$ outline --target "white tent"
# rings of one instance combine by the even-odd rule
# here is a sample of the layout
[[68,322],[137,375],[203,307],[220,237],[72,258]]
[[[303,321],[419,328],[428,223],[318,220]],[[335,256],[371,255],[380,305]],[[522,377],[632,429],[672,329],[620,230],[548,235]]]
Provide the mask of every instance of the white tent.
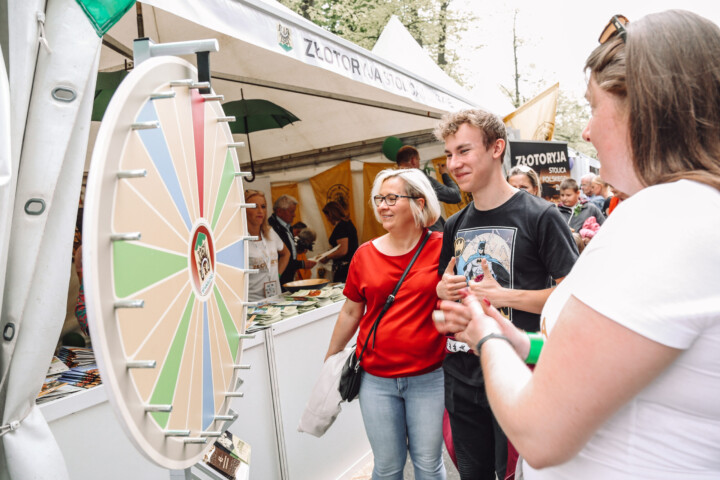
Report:
[[[201,3],[185,1],[149,0],[142,4],[143,34],[156,42],[172,42],[217,37],[221,50],[209,56],[213,89],[225,97],[225,102],[239,99],[241,87],[245,98],[260,98],[276,103],[299,117],[301,121],[279,129],[251,133],[252,153],[259,179],[251,187],[270,193],[270,182],[287,181],[299,182],[302,220],[318,233],[324,230],[322,219],[307,180],[328,166],[324,163],[347,160],[384,161],[381,152],[382,142],[389,136],[400,137],[404,143],[418,146],[424,159],[442,154],[431,132],[440,117],[446,112],[478,106],[485,108],[501,103],[502,92],[486,92],[486,98],[475,99],[437,66],[397,20],[388,23],[373,53],[334,35],[303,18],[273,0],[206,0]],[[133,9],[104,36],[100,71],[115,71],[132,60],[132,40],[139,35],[137,12]],[[353,162],[356,214],[363,211],[363,201],[356,192],[361,192],[362,182],[359,162]],[[248,149],[240,149],[238,153],[243,170],[249,170]],[[325,235],[320,234],[316,246],[320,249],[327,247]],[[245,141],[245,135],[235,135],[237,141]],[[186,60],[195,63],[195,56],[185,56]]]
[[[484,104],[474,100],[450,78],[418,64],[399,66],[392,62],[398,58],[387,59],[391,48],[383,48],[380,54],[374,54],[329,33],[273,1],[243,0],[228,1],[208,0],[201,2],[162,0],[149,0],[143,3],[144,34],[156,42],[172,42],[193,39],[218,38],[221,51],[211,54],[212,85],[215,91],[225,96],[225,101],[240,99],[240,87],[246,98],[260,98],[272,101],[297,115],[302,120],[281,130],[252,133],[253,158],[261,165],[284,164],[316,163],[316,154],[342,150],[344,159],[348,157],[348,147],[373,143],[376,152],[386,136],[427,132],[444,112]],[[131,60],[132,40],[138,35],[136,13],[134,8],[104,37],[100,71],[118,70]],[[406,51],[405,46],[398,46],[398,51]]]
[[[3,117],[1,136],[4,148],[11,147],[10,163],[6,151],[0,156],[0,224],[2,228],[0,280],[3,284],[0,351],[0,431],[2,446],[0,453],[0,478],[67,478],[61,454],[40,411],[35,405],[35,399],[44,379],[61,329],[66,300],[71,247],[82,175],[83,158],[87,144],[92,98],[94,86],[101,41],[74,0],[28,1],[7,1],[6,22],[0,30],[9,32],[7,50],[11,103],[1,102]],[[9,109],[10,129],[6,123]],[[6,91],[0,97],[6,101]]]
[[[10,48],[4,52],[8,60],[12,112],[3,100],[0,129],[0,217],[0,278],[3,340],[0,344],[0,397],[2,448],[0,452],[0,478],[65,478],[62,459],[43,418],[34,403],[62,325],[73,228],[87,139],[96,71],[114,71],[132,61],[132,41],[138,34],[134,8],[100,41],[74,0],[11,0],[0,14],[9,32]],[[424,72],[411,71],[336,37],[273,2],[254,0],[149,0],[142,5],[145,34],[157,43],[212,38],[220,40],[220,52],[211,55],[212,87],[228,101],[239,99],[242,86],[245,98],[263,98],[279,104],[303,120],[281,130],[253,133],[253,156],[266,167],[318,162],[318,156],[345,158],[358,152],[378,151],[385,136],[424,136],[443,113],[477,104],[442,78],[424,78]],[[0,99],[8,99],[7,90],[0,79]],[[70,90],[75,93],[71,100],[60,98]]]
[[458,84],[433,61],[428,54],[417,42],[397,17],[393,15],[384,28],[378,40],[372,49],[372,53],[408,71],[413,72],[463,98],[469,98],[473,104],[480,106],[502,117],[515,110],[515,108],[506,96],[498,89],[491,91],[483,91],[481,96],[477,96],[477,91],[468,92]]

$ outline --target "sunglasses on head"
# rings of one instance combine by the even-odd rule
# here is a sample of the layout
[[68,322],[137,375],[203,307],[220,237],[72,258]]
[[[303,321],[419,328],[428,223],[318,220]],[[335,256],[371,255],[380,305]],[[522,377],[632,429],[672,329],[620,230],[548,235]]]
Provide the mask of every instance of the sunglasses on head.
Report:
[[629,22],[629,21],[625,16],[621,15],[614,15],[610,20],[606,26],[603,30],[598,40],[601,45],[605,43],[616,34],[619,34],[624,43],[626,41],[626,35],[627,33],[625,27]]

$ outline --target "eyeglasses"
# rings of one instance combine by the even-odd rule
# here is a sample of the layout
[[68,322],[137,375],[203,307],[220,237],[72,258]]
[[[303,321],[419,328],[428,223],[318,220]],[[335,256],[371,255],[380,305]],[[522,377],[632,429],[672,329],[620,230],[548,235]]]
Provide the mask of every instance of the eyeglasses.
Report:
[[374,200],[375,205],[379,207],[384,200],[387,206],[394,206],[396,203],[398,198],[416,199],[421,197],[403,195],[391,194],[386,195],[377,195],[373,197],[373,202]]
[[601,45],[605,43],[616,34],[619,34],[623,41],[626,42],[626,33],[625,25],[631,22],[624,16],[622,15],[614,15],[603,30],[598,40]]

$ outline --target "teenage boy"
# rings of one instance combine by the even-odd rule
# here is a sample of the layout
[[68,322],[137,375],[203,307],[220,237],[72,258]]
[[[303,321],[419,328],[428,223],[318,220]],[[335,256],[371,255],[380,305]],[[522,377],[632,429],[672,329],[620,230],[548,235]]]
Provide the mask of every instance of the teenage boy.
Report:
[[598,224],[602,225],[605,219],[599,208],[595,204],[590,201],[583,201],[580,197],[580,191],[577,182],[571,178],[567,178],[560,183],[560,204],[558,204],[558,209],[565,219],[565,221],[573,231],[579,232],[585,222],[589,217],[594,216]]
[[[540,331],[540,313],[554,281],[558,282],[569,273],[578,255],[570,230],[555,207],[547,201],[511,186],[505,179],[502,162],[507,141],[505,127],[498,116],[479,110],[466,110],[445,116],[434,132],[438,140],[444,141],[448,167],[462,191],[473,193],[473,202],[450,218],[445,225],[439,268],[442,278],[437,287],[438,297],[448,300],[460,300],[460,290],[466,287],[480,299],[487,299],[519,327],[528,331]],[[504,478],[507,464],[507,441],[491,412],[485,392],[480,365],[470,346],[450,338],[446,341],[449,353],[444,361],[445,379],[445,401],[450,420],[460,476],[469,480]],[[451,334],[464,329],[465,325],[437,321],[436,326],[442,333]]]

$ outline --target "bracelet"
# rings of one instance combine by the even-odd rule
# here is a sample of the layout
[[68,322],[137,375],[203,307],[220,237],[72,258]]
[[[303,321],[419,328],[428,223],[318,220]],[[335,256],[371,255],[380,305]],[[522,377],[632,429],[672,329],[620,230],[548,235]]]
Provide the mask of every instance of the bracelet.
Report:
[[544,345],[544,337],[539,333],[533,333],[527,332],[530,342],[530,347],[528,355],[524,362],[527,364],[536,364]]
[[480,351],[483,344],[487,341],[495,338],[504,340],[512,346],[511,341],[505,336],[501,334],[495,333],[490,333],[481,339],[477,344],[475,348],[475,352],[477,356],[480,356]]

